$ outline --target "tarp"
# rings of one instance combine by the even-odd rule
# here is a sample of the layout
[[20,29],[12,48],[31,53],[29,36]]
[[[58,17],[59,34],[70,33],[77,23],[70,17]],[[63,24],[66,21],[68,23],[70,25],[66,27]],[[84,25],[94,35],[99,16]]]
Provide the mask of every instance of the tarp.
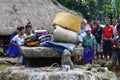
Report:
[[75,44],[69,43],[63,43],[57,42],[45,41],[44,43],[43,41],[43,45],[46,47],[49,47],[54,49],[58,51],[63,53],[64,49],[66,49],[70,51],[70,52],[73,51],[74,47],[75,49]]

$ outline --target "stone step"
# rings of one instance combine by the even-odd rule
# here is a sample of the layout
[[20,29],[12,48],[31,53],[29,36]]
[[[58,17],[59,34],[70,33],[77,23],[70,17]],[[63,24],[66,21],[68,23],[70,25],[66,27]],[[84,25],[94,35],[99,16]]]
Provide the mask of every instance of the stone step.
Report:
[[117,80],[116,76],[113,72],[109,71],[101,72],[103,71],[98,71],[95,69],[97,72],[90,70],[92,71],[88,71],[84,69],[76,68],[72,70],[66,71],[62,71],[61,68],[57,67],[49,67],[37,68],[33,68],[17,67],[11,67],[7,68],[4,72],[4,75],[0,76],[3,78],[0,78],[0,80]]

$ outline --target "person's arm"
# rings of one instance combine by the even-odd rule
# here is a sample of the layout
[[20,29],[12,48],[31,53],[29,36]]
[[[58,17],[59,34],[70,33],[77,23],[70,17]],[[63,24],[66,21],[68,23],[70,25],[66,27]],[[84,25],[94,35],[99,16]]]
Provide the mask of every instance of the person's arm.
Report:
[[97,42],[94,36],[94,41],[93,45],[94,43],[93,47],[94,51],[94,55],[96,55],[96,48],[97,50],[96,46]]
[[114,33],[114,36],[111,41],[114,45],[116,38],[118,34],[117,31],[115,35]]
[[84,47],[85,41],[85,37],[83,37],[82,47]]
[[111,36],[109,40],[113,41],[112,40],[114,34],[113,33],[113,28],[111,26]]
[[96,51],[96,44],[94,44],[94,51]]
[[102,27],[102,34],[101,39],[101,43],[103,43],[104,38],[103,34],[104,32]]
[[16,36],[14,37],[13,38],[10,42],[12,44],[18,47],[19,49],[20,45],[14,42],[17,41],[17,37]]
[[11,39],[10,43],[18,47],[19,49],[20,47],[20,45],[19,45],[12,40]]

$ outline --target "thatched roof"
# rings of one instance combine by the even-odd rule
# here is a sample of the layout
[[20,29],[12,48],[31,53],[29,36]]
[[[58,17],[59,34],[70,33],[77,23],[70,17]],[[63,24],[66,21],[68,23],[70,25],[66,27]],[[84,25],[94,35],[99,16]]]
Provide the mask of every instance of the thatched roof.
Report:
[[52,26],[52,22],[56,14],[57,13],[62,11],[63,12],[68,12],[72,13],[68,9],[64,7],[55,0],[0,0],[0,28],[1,28],[0,31],[0,35],[9,35],[19,26],[23,26],[21,25],[25,26],[27,23],[29,18],[30,22],[31,21],[33,28],[34,29],[46,29],[50,32],[53,28]]

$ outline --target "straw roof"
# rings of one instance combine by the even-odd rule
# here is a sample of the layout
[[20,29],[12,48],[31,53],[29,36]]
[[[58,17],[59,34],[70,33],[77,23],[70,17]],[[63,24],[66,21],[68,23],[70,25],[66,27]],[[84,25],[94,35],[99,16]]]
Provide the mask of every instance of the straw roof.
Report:
[[72,13],[71,11],[64,7],[55,0],[0,0],[0,11],[1,9],[0,13],[1,17],[0,15],[0,26],[1,30],[0,31],[0,35],[9,35],[19,26],[25,26],[27,24],[28,20],[30,20],[32,24],[33,29],[45,29],[49,31],[50,32],[51,32],[53,28],[52,26],[52,22],[56,14],[57,13],[62,11],[63,12],[68,12]]

